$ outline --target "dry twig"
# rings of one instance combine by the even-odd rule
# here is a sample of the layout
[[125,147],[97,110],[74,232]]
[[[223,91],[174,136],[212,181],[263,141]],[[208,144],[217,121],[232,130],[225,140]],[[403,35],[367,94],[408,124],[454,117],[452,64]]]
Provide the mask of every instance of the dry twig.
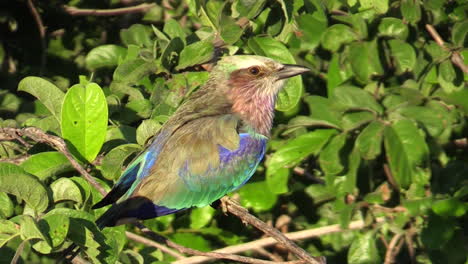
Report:
[[429,33],[439,46],[448,51],[451,52],[451,59],[452,63],[456,65],[458,67],[466,74],[468,74],[468,66],[464,64],[464,60],[463,59],[458,51],[452,51],[446,47],[444,41],[432,25],[428,24],[426,24],[426,28]]
[[47,56],[46,57],[47,48],[46,33],[46,29],[43,23],[40,15],[35,7],[33,3],[33,0],[27,0],[27,4],[34,19],[39,32],[41,47],[41,59],[40,70],[40,74],[41,76],[44,69],[45,69]]
[[154,3],[148,4],[144,3],[139,5],[130,7],[111,9],[80,9],[75,7],[64,5],[63,7],[66,13],[73,16],[114,16],[126,14],[136,13],[140,13],[144,12],[157,5]]
[[[401,247],[401,245],[398,246],[398,243],[403,235],[404,234],[395,234],[391,240],[389,244],[385,255],[385,259],[384,264],[391,264],[395,263],[395,258],[397,255]],[[403,242],[405,241],[403,240],[402,240]]]

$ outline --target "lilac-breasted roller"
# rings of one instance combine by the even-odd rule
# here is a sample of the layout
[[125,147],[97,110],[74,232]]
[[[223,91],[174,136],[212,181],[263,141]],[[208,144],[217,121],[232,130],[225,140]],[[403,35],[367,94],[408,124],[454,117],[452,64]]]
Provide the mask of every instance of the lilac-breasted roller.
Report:
[[162,127],[152,144],[129,165],[111,191],[98,203],[92,208],[98,208],[113,204],[96,222],[99,227],[113,226],[137,219],[147,219],[165,215],[193,207],[202,207],[208,205],[241,186],[252,176],[264,155],[273,120],[275,103],[278,94],[288,78],[307,72],[307,68],[296,65],[282,64],[266,57],[245,55],[223,57],[213,69],[206,84],[189,96],[186,100]]

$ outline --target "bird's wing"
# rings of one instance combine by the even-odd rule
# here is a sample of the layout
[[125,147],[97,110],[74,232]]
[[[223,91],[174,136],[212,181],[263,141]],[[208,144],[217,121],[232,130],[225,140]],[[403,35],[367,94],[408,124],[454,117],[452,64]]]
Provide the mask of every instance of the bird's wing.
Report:
[[160,151],[166,141],[168,137],[163,133],[159,133],[151,145],[137,157],[131,162],[119,179],[108,194],[99,202],[95,204],[92,208],[95,209],[103,207],[110,204],[114,203],[122,197],[130,188],[134,184],[136,180],[146,175],[143,172],[145,167],[149,167],[154,163],[157,158]]
[[189,122],[174,132],[161,151],[157,161],[151,166],[145,166],[142,172],[146,176],[141,178],[140,182],[134,184],[127,193],[125,197],[144,197],[159,206],[172,209],[182,209],[197,206],[204,206],[220,198],[227,193],[239,187],[251,177],[264,154],[267,140],[265,136],[246,133],[239,134],[237,130],[238,120],[230,116],[215,116],[202,118]]

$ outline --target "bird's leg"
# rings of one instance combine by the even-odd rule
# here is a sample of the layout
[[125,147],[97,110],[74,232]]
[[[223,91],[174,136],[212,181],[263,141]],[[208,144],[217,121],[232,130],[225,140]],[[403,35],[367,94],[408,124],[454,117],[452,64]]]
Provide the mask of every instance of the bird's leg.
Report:
[[228,211],[227,209],[227,205],[226,203],[223,199],[219,199],[210,204],[211,207],[215,209],[220,209],[221,207],[221,209],[226,216]]

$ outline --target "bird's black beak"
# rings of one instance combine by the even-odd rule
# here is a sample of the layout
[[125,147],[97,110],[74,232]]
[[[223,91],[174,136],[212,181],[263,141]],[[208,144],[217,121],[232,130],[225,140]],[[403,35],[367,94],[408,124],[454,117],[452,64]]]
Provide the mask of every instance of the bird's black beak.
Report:
[[278,80],[289,78],[294,76],[302,74],[306,72],[310,71],[310,69],[306,67],[298,65],[288,64],[283,64],[284,67],[277,71]]

